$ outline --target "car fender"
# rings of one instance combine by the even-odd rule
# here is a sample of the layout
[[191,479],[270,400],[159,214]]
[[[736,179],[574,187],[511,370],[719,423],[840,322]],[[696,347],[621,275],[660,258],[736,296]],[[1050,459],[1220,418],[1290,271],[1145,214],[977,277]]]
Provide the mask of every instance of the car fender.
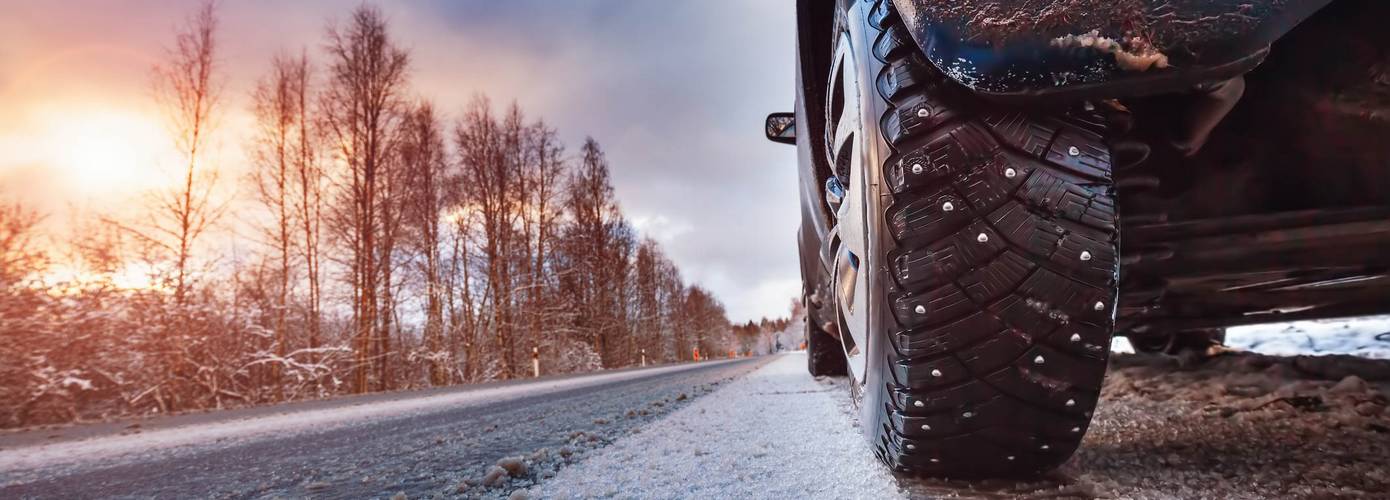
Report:
[[1001,99],[1044,96],[1082,98],[1122,97],[1173,92],[1204,82],[1223,80],[1248,72],[1263,60],[1270,44],[1332,0],[1080,0],[1072,2],[1029,0],[892,0],[912,37],[928,60],[954,81],[984,95]]

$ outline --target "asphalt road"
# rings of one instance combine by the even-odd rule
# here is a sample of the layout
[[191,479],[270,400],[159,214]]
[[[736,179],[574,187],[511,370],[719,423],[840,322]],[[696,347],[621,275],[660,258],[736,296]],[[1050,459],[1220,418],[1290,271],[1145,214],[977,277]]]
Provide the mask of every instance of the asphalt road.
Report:
[[469,491],[501,457],[527,456],[532,469],[526,475],[537,481],[555,472],[543,464],[575,461],[585,453],[629,432],[762,365],[767,359],[759,358],[557,378],[533,382],[490,384],[412,394],[358,398],[160,419],[0,435],[0,498],[249,498],[282,497],[353,498],[449,495]]
[[[139,421],[39,430],[0,435],[0,498],[411,498],[447,497],[520,498],[1230,498],[1386,498],[1390,477],[1390,361],[1338,356],[1281,357],[1231,352],[1206,361],[1114,355],[1097,413],[1081,450],[1060,470],[1035,479],[967,482],[894,476],[874,460],[856,425],[845,377],[813,378],[806,374],[804,353],[770,357],[343,399]],[[521,457],[527,469],[493,484],[482,484],[488,470],[505,457]]]

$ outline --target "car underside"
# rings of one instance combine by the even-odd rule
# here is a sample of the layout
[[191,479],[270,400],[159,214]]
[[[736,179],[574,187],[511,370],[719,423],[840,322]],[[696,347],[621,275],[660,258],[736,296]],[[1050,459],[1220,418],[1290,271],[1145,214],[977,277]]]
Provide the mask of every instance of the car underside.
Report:
[[[1125,223],[1121,321],[1117,330],[1138,339],[1178,331],[1267,322],[1362,315],[1390,312],[1390,176],[1390,69],[1386,55],[1390,39],[1379,24],[1390,11],[1385,3],[1337,1],[1275,43],[1266,62],[1243,77],[1245,92],[1193,155],[1180,154],[1187,145],[1155,151],[1148,161],[1120,174],[1122,216]],[[1184,113],[1171,111],[1198,108],[1211,94],[1159,96],[1132,101],[1137,137],[1159,145],[1167,133],[1183,134]]]

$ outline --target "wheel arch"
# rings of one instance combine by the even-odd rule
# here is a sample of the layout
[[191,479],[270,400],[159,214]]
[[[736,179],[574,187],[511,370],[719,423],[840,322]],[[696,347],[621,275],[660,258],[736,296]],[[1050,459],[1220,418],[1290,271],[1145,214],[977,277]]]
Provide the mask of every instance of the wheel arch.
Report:
[[[1005,2],[1002,7],[981,2],[928,0],[892,0],[920,49],[932,63],[959,84],[996,100],[1031,100],[1046,97],[1064,100],[1161,94],[1181,90],[1202,82],[1226,80],[1249,71],[1265,59],[1269,45],[1333,0],[1222,0],[1174,2],[1151,0],[1121,4],[1082,2],[1041,11],[1039,6]],[[1018,24],[1017,18],[1040,19],[1039,24],[1023,31],[998,27]],[[978,19],[990,19],[1004,15],[1010,23],[982,23]],[[979,15],[986,5],[997,10],[990,16]],[[1128,32],[1145,33],[1131,38]]]

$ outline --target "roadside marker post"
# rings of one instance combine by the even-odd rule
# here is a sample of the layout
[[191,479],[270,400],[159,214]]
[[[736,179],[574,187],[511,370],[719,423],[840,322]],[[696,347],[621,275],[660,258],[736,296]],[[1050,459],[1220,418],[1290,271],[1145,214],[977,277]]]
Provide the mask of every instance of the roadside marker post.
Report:
[[533,371],[533,377],[540,377],[540,367],[538,353],[538,347],[533,347],[532,357]]
[[641,366],[645,368],[647,364],[646,359],[645,349],[641,349]]

